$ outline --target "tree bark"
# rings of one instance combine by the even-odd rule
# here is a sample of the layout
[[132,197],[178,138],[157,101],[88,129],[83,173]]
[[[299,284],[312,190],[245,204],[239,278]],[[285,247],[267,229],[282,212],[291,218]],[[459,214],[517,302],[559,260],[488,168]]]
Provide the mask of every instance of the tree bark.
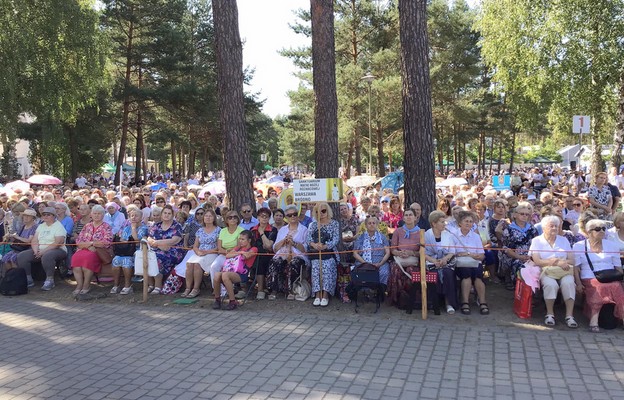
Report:
[[619,169],[620,165],[622,165],[622,160],[621,153],[624,142],[624,72],[620,77],[619,87],[618,108],[616,123],[616,128],[614,132],[613,138],[613,142],[612,165]]
[[172,140],[170,141],[171,161],[171,177],[175,176],[176,172],[177,162],[177,154],[175,142],[176,141]]
[[315,174],[316,178],[333,178],[338,177],[338,130],[335,62],[334,25],[333,0],[311,0],[312,53],[313,63],[313,83],[315,98],[315,161],[316,167]]
[[[143,137],[142,114],[142,101],[139,101],[137,105],[136,120],[136,142],[134,166],[135,166],[135,183],[139,182],[141,179],[142,164],[143,144]],[[139,64],[138,71],[138,88],[140,88],[142,83],[142,68]]]
[[400,39],[401,45],[401,65],[403,81],[403,115],[405,154],[404,168],[405,174],[405,204],[416,202],[421,204],[424,216],[428,214],[436,208],[434,154],[431,99],[431,90],[429,70],[429,48],[427,26],[427,0],[399,0]]
[[384,177],[385,175],[384,149],[383,138],[383,133],[381,128],[378,122],[376,129],[377,148],[378,170],[378,177]]
[[114,183],[117,185],[121,185],[122,168],[126,150],[128,131],[130,107],[131,100],[129,91],[131,84],[133,42],[134,28],[134,23],[130,21],[128,32],[128,39],[126,49],[126,69],[124,77],[124,95],[122,121],[122,129],[120,141],[119,151],[117,159]]
[[216,44],[217,66],[217,77],[219,97],[220,125],[222,130],[224,170],[230,209],[238,210],[243,203],[254,205],[252,168],[250,159],[244,112],[243,71],[242,48],[238,25],[238,15],[237,2],[233,0],[212,0]]

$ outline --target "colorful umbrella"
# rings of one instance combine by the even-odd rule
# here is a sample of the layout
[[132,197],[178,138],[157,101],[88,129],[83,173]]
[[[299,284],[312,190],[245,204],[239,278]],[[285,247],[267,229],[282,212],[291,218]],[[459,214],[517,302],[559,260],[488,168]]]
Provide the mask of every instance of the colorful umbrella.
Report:
[[351,187],[352,188],[356,188],[363,187],[371,185],[375,182],[376,178],[376,177],[368,175],[361,175],[350,178],[346,182],[347,186]]
[[29,183],[22,180],[18,180],[6,184],[5,187],[6,188],[16,192],[17,188],[23,192],[27,191],[31,188]]
[[29,183],[37,185],[59,185],[63,182],[59,179],[50,175],[34,175],[25,180]]

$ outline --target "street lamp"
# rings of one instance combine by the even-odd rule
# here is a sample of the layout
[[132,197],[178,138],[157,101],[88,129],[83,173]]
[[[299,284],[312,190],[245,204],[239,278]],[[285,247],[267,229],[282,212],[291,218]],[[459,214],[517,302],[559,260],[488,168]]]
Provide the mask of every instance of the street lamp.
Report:
[[372,83],[376,77],[369,72],[365,76],[360,79],[368,83],[368,117],[369,139],[369,175],[373,176],[372,163],[372,140],[371,117],[371,99]]

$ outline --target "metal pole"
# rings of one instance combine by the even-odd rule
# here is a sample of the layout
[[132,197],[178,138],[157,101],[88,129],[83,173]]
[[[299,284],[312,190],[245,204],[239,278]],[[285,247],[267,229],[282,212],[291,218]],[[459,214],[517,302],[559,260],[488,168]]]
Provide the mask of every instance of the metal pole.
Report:
[[369,88],[368,99],[368,114],[369,136],[369,175],[373,176],[372,161],[372,137],[371,116],[371,93],[372,81],[369,81],[368,84]]

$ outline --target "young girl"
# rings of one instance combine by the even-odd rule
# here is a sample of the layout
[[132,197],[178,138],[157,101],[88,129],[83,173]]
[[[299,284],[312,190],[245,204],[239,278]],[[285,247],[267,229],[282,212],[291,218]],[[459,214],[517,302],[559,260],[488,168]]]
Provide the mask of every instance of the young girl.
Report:
[[226,254],[226,260],[234,257],[241,256],[244,261],[244,272],[240,274],[236,272],[229,272],[223,271],[215,273],[214,283],[215,302],[212,309],[221,309],[220,287],[221,283],[225,286],[229,300],[228,310],[233,310],[238,307],[238,303],[235,297],[233,284],[247,282],[249,269],[253,266],[258,250],[256,247],[252,247],[251,243],[252,237],[252,232],[248,230],[244,230],[239,234],[238,241],[238,246]]

